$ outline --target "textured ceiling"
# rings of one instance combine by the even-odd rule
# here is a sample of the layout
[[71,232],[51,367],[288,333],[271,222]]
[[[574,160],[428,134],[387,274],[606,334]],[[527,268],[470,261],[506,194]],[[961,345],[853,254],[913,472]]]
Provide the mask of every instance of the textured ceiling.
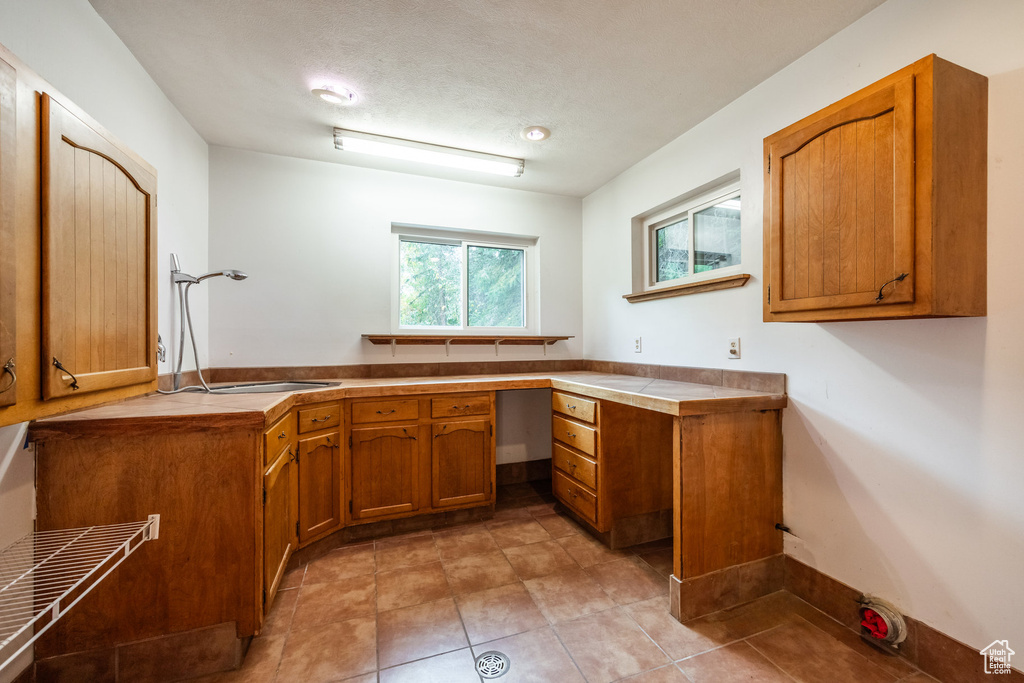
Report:
[[[881,0],[166,0],[90,0],[186,118],[210,144],[568,195],[586,195],[880,4]],[[333,148],[333,126],[525,158],[526,172],[514,180],[340,153]],[[343,109],[314,98],[309,89],[327,84],[347,85],[362,98],[357,106]],[[553,137],[542,143],[528,143],[518,136],[527,124],[550,127]]]

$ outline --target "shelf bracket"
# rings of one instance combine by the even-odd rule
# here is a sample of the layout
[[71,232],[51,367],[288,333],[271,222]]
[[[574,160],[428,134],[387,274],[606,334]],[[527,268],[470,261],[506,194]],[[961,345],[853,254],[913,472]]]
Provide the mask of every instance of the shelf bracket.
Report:
[[496,339],[494,343],[496,358],[499,354],[499,345],[505,340],[501,339]]
[[392,338],[390,342],[392,357],[395,357],[396,354],[397,340],[398,339]]
[[450,344],[452,341],[452,339],[445,339],[444,343],[446,356],[447,358],[450,354]]

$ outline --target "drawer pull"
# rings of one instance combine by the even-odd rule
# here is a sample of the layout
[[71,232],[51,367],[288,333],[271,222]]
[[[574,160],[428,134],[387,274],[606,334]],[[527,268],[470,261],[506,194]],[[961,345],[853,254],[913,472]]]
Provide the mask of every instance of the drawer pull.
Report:
[[465,410],[471,408],[470,404],[467,404],[461,407],[456,404],[451,406],[451,409],[456,410]]
[[396,409],[392,409],[390,410],[385,412],[381,410],[377,410],[376,413],[380,415],[388,415],[392,413],[396,412]]
[[325,417],[320,419],[316,418],[311,418],[311,422],[315,423],[320,422],[325,422],[331,419],[332,415],[328,413]]
[[574,473],[577,466],[577,464],[567,460],[566,465],[571,468],[573,473]]
[[569,436],[571,438],[575,438],[578,436],[574,433],[570,433],[572,432],[567,431],[567,436]]
[[575,411],[576,407],[575,405],[568,405],[567,403],[566,408],[569,410]]
[[277,438],[279,439],[283,439],[287,437],[287,435],[285,431],[282,431],[278,436]]

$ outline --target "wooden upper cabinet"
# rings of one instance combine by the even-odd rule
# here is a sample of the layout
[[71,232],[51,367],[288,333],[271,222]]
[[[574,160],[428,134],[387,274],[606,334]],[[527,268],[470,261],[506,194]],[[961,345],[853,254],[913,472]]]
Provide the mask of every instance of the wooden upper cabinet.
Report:
[[765,262],[764,321],[802,321],[986,315],[986,193],[987,79],[932,55],[765,139]]
[[[42,266],[42,390],[44,399],[148,382],[156,379],[156,171],[104,133],[100,132],[44,93],[41,98]],[[54,358],[67,370],[55,368]]]
[[16,97],[17,85],[15,69],[5,61],[0,60],[0,369],[0,400],[0,406],[15,404],[17,389],[15,381],[17,371],[16,356],[16,330],[15,213],[14,206],[16,190]]

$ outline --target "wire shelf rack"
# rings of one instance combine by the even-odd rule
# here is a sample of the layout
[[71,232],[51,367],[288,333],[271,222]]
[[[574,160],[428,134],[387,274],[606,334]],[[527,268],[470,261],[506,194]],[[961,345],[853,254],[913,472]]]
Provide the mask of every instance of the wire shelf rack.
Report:
[[0,552],[0,672],[31,646],[35,640],[96,586],[144,542],[158,538],[160,515],[150,515],[146,521],[31,533]]

